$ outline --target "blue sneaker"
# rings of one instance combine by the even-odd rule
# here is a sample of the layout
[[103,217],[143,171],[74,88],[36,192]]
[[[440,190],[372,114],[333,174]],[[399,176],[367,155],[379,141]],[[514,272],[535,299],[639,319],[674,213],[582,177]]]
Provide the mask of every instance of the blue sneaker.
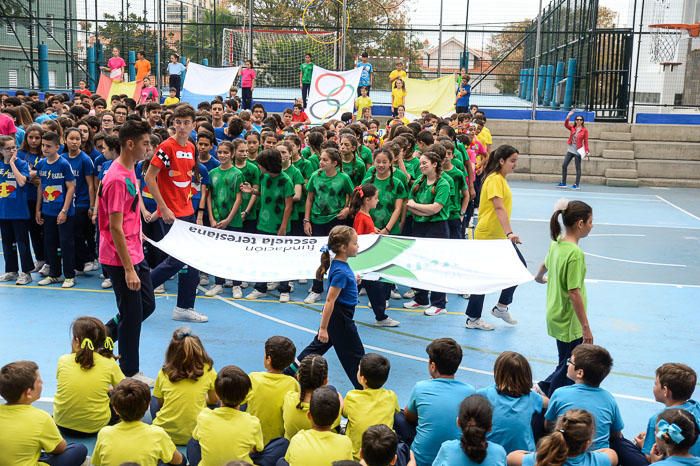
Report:
[[571,186],[571,189],[575,190],[579,190],[580,189],[579,185],[575,184]]
[[567,188],[567,185],[565,183],[561,183],[561,182],[556,186],[559,188]]

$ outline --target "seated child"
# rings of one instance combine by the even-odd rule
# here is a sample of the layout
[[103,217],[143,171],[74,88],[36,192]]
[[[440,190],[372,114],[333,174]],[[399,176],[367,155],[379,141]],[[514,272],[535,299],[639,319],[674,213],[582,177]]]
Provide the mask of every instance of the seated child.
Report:
[[381,424],[393,429],[394,415],[400,411],[397,395],[391,390],[382,388],[387,381],[390,369],[390,361],[385,357],[375,353],[364,354],[360,362],[357,378],[363,389],[359,390],[352,390],[346,395],[342,412],[343,416],[347,418],[348,422],[345,433],[353,442],[353,455],[355,459],[359,459],[362,445],[362,436],[367,428],[374,425]]
[[460,438],[461,432],[455,421],[458,415],[461,401],[475,392],[474,388],[470,385],[455,379],[455,375],[462,360],[462,349],[456,341],[450,338],[441,338],[432,341],[426,348],[429,358],[429,371],[431,379],[419,382],[414,386],[404,413],[406,420],[409,424],[416,424],[416,434],[411,446],[418,466],[428,466],[432,464],[443,442]]
[[[537,465],[558,466],[617,466],[618,459],[616,453],[608,447],[591,452],[591,448],[596,430],[594,417],[589,412],[579,409],[573,409],[564,413],[557,421],[553,433],[543,438],[539,443],[536,453],[530,453],[520,450],[510,453],[507,458],[507,466],[533,466]],[[563,387],[554,392],[556,393],[566,387]]]
[[362,443],[360,455],[365,466],[392,466],[397,464],[397,459],[398,437],[394,431],[385,425],[379,424],[367,428],[362,436]]
[[693,456],[690,451],[693,444],[697,444],[698,432],[698,426],[693,414],[683,409],[667,409],[658,415],[655,436],[656,442],[650,455],[653,464],[667,466],[700,466],[700,458]]
[[481,395],[471,395],[461,402],[457,423],[462,432],[461,440],[449,440],[443,443],[434,461],[432,466],[504,466],[506,461],[506,453],[503,447],[491,441],[487,441],[487,434],[491,430],[493,411],[489,401]]
[[91,462],[95,466],[104,466],[119,465],[126,463],[133,463],[143,466],[156,466],[163,463],[177,465],[185,463],[183,456],[178,451],[167,433],[160,427],[146,424],[141,421],[149,406],[150,398],[150,389],[146,384],[131,378],[126,378],[116,386],[111,397],[113,407],[122,421],[114,426],[103,427],[98,434]]
[[208,405],[216,404],[218,400],[214,389],[216,376],[216,372],[213,368],[213,361],[204,348],[200,339],[187,328],[183,327],[175,330],[166,353],[165,363],[157,376],[153,392],[154,399],[151,404],[151,412],[153,419],[153,425],[163,428],[177,445],[186,445],[191,437],[200,411]]
[[309,414],[312,424],[312,429],[299,431],[291,440],[284,459],[291,466],[326,466],[334,461],[352,460],[352,441],[347,437],[333,432],[331,427],[335,421],[340,411],[340,401],[336,391],[328,387],[321,387],[314,391],[311,398]]
[[25,466],[35,466],[39,461],[62,466],[78,466],[83,464],[87,455],[87,448],[81,444],[67,444],[61,435],[51,416],[46,412],[30,405],[41,397],[43,382],[36,363],[29,361],[18,361],[7,364],[0,369],[0,395],[7,403],[0,405],[0,439],[0,452],[2,452],[2,464]]
[[94,434],[109,423],[111,416],[109,392],[125,377],[112,354],[113,346],[111,339],[107,339],[106,328],[101,321],[93,317],[80,317],[72,323],[72,352],[59,358],[57,370],[57,392],[55,397],[53,414],[55,422],[67,435]]
[[247,400],[247,412],[258,418],[262,424],[263,442],[266,446],[273,439],[284,436],[284,427],[282,409],[286,394],[291,391],[299,393],[299,384],[294,378],[284,374],[283,370],[288,367],[294,361],[296,350],[294,343],[288,338],[281,336],[273,336],[265,342],[265,356],[264,365],[267,372],[254,372],[250,373],[252,388]]

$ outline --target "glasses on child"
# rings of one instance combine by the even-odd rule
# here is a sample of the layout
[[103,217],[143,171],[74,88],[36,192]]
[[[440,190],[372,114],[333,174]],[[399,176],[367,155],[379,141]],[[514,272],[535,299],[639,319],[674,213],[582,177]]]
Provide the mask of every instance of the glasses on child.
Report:
[[575,367],[575,363],[571,358],[567,358],[566,361],[567,365],[571,365]]

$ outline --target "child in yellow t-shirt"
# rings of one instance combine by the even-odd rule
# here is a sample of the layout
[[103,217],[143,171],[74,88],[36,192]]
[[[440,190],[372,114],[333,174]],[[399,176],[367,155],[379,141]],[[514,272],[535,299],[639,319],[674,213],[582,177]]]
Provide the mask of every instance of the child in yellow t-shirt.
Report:
[[389,77],[390,81],[390,85],[393,86],[397,79],[407,79],[407,73],[404,68],[404,63],[401,61],[396,61],[396,68],[390,73]]
[[299,383],[293,378],[282,372],[294,362],[296,351],[296,347],[290,339],[280,336],[274,336],[265,341],[265,356],[264,365],[267,372],[254,372],[250,373],[252,388],[247,400],[247,412],[257,417],[262,425],[263,441],[266,446],[271,440],[284,436],[284,426],[282,412],[282,408],[286,394],[291,391],[299,393]]
[[166,353],[166,361],[157,376],[153,392],[154,402],[150,407],[154,425],[161,427],[168,433],[175,444],[185,446],[191,437],[201,410],[218,402],[214,387],[216,376],[211,357],[207,353],[199,337],[191,333],[189,328],[183,327],[175,330]]
[[0,452],[2,452],[3,464],[10,464],[18,466],[35,466],[39,461],[80,466],[85,460],[88,451],[83,444],[67,444],[61,435],[51,416],[46,412],[30,405],[40,398],[43,384],[37,364],[31,361],[17,361],[3,366],[0,370],[0,394],[5,400],[7,404],[0,404]]
[[264,449],[261,423],[258,418],[240,410],[240,405],[244,402],[252,387],[250,378],[243,370],[236,366],[231,365],[223,367],[218,373],[215,386],[217,395],[222,402],[222,406],[213,410],[205,409],[199,414],[193,436],[187,447],[187,456],[190,463],[202,466],[216,466],[226,464],[236,460],[259,464],[275,464],[284,454],[288,443],[287,439],[279,439]]
[[80,435],[96,433],[110,422],[111,417],[109,392],[125,377],[114,358],[112,339],[107,337],[107,330],[101,321],[93,317],[80,317],[72,323],[72,352],[59,357],[57,371],[57,392],[55,397],[53,414],[55,422],[67,435],[76,432]]
[[398,396],[391,390],[382,388],[388,377],[390,369],[390,363],[388,359],[378,354],[368,352],[360,361],[357,378],[363,389],[359,390],[352,390],[347,393],[342,411],[343,416],[348,419],[346,434],[352,441],[354,458],[359,461],[362,442],[362,436],[367,428],[374,425],[381,424],[393,428],[395,414],[399,412]]
[[111,397],[112,405],[122,421],[114,426],[103,427],[98,434],[91,462],[95,466],[108,466],[128,463],[137,464],[141,466],[155,466],[160,463],[177,465],[184,464],[184,458],[166,432],[160,427],[146,424],[141,421],[149,405],[151,397],[149,388],[145,383],[131,378],[126,378],[116,386]]
[[352,460],[352,441],[347,437],[333,432],[331,427],[335,421],[340,411],[340,401],[337,393],[329,387],[320,387],[313,392],[310,403],[309,417],[312,423],[312,429],[299,431],[291,440],[285,458],[290,466],[327,466],[335,461]]
[[403,80],[399,78],[395,80],[393,85],[391,94],[392,98],[392,102],[391,109],[393,118],[398,116],[398,108],[401,106],[405,106],[405,101],[406,93],[405,84]]
[[366,107],[371,109],[372,105],[372,101],[368,94],[368,89],[363,85],[360,89],[361,96],[357,97],[355,101],[355,105],[357,112],[357,119],[359,120],[363,118],[363,112]]
[[166,106],[178,104],[180,100],[177,96],[177,89],[175,88],[170,88],[169,91],[169,95],[164,101],[164,105]]

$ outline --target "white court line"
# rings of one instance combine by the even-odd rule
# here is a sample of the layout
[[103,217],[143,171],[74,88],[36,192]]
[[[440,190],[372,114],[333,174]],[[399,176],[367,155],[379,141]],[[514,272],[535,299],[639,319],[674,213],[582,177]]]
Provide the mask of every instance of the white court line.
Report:
[[599,234],[589,234],[588,237],[644,237],[647,235],[641,234],[611,234],[601,233]]
[[618,280],[596,279],[585,279],[585,282],[594,284],[598,283],[623,284],[630,285],[653,286],[668,287],[672,287],[680,289],[687,288],[695,288],[700,289],[700,285],[688,284],[660,283],[662,282],[642,282],[632,281]]
[[[700,226],[690,226],[668,225],[639,224],[619,223],[612,223],[595,221],[595,226],[616,226],[623,227],[646,228],[661,228],[670,229],[693,230],[700,230]],[[513,221],[530,222],[549,223],[551,219],[531,218],[523,218],[515,217],[510,219]]]
[[655,196],[655,197],[674,208],[696,220],[700,221],[700,217],[699,217],[680,207],[673,203],[658,195]]
[[657,263],[655,262],[639,261],[623,259],[606,256],[596,254],[587,252],[584,252],[584,255],[598,258],[617,262],[630,263],[634,264],[647,265],[658,266],[673,267],[686,268],[687,266],[683,264]]

